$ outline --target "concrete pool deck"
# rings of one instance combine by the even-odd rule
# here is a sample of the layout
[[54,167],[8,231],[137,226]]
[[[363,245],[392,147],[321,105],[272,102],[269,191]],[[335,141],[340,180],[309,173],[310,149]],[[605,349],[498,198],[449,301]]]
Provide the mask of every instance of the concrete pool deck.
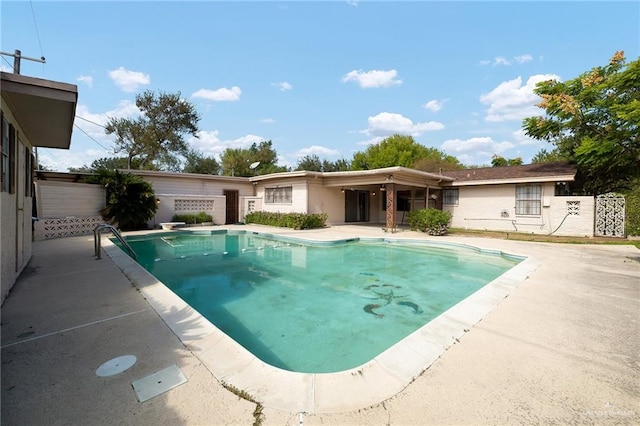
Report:
[[[202,322],[190,309],[166,298],[164,291],[137,268],[128,269],[126,254],[104,247],[109,255],[94,261],[92,236],[35,242],[33,259],[2,307],[2,424],[114,424],[252,424],[255,405],[222,388],[220,379],[248,392],[263,405],[264,424],[330,424],[420,424],[637,423],[640,417],[640,252],[634,246],[564,245],[449,236],[435,238],[408,231],[386,234],[376,227],[340,226],[317,231],[295,231],[270,228],[233,226],[228,229],[251,229],[267,233],[322,240],[359,237],[368,238],[421,239],[464,244],[526,256],[534,260],[526,280],[507,289],[508,299],[499,293],[484,294],[492,303],[489,314],[464,308],[453,316],[460,323],[454,331],[445,323],[414,341],[392,357],[385,353],[360,375],[356,370],[330,379],[306,374],[287,379],[239,351],[220,350],[220,342],[228,338]],[[178,365],[189,381],[146,402],[138,402],[130,383],[172,365]],[[127,353],[137,356],[137,364],[124,372],[107,378],[95,376],[95,370],[105,361]],[[416,366],[430,367],[418,376]]]

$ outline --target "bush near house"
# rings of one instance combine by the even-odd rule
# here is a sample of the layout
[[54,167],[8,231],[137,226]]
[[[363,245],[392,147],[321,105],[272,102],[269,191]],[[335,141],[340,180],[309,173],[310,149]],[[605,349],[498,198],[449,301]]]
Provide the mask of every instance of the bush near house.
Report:
[[308,229],[323,228],[328,217],[327,213],[315,214],[293,213],[284,213],[257,211],[247,214],[245,217],[245,223],[252,223],[280,227],[284,227],[296,229]]
[[213,216],[203,211],[196,214],[174,214],[172,218],[172,222],[184,222],[187,224],[210,223],[213,223]]
[[[626,210],[625,231],[627,236],[640,236],[640,185],[636,185],[630,192],[626,194]],[[639,180],[637,184],[640,184]]]
[[411,230],[418,230],[426,233],[430,235],[444,235],[448,232],[448,228],[451,218],[451,213],[447,211],[443,211],[432,208],[424,209],[410,211],[408,215],[408,220]]

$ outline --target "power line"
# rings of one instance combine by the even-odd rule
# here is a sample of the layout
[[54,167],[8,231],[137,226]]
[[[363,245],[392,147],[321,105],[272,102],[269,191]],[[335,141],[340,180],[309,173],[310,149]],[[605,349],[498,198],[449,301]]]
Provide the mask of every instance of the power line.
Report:
[[109,149],[105,147],[96,140],[82,129],[81,127],[74,123],[75,128],[76,127],[90,139],[105,150],[108,151],[109,151]]
[[100,124],[77,115],[76,114],[75,118],[78,118],[85,121],[100,127],[104,129],[106,129],[106,127]]
[[4,56],[0,56],[11,68],[13,71],[13,64],[7,60]]
[[34,22],[37,37],[40,49],[41,56],[44,57],[44,54],[40,37],[36,18],[33,6],[33,2],[30,0],[30,3],[32,15]]

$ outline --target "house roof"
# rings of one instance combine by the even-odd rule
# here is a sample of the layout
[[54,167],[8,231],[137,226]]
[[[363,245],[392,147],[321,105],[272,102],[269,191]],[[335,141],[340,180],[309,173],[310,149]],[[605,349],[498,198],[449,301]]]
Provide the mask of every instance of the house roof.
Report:
[[69,149],[78,96],[77,86],[70,84],[9,73],[0,72],[0,83],[1,94],[30,144],[35,147],[58,148]]
[[576,171],[576,167],[565,162],[557,162],[555,163],[542,163],[517,166],[491,167],[450,171],[445,172],[447,176],[453,178],[452,186],[491,184],[515,183],[532,182],[544,182],[573,181],[575,177]]
[[200,174],[192,173],[173,172],[144,170],[127,170],[123,169],[119,171],[131,173],[138,176],[161,177],[166,177],[184,179],[198,179],[213,180],[224,181],[247,182],[249,181],[247,177],[237,177],[221,175]]
[[352,184],[364,185],[365,184],[378,184],[393,183],[424,186],[439,184],[444,181],[452,181],[453,178],[440,174],[426,172],[404,167],[397,166],[370,170],[327,172],[303,171],[284,172],[252,177],[249,179],[253,182],[264,181],[287,178],[306,177],[323,178],[325,186],[342,186]]

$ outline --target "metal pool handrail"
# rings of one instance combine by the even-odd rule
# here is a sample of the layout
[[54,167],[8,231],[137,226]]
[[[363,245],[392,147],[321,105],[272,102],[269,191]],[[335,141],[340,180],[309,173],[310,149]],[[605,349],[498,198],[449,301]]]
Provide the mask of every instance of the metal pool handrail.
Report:
[[107,224],[98,224],[94,229],[94,241],[95,255],[97,259],[101,259],[101,239],[100,235],[102,230],[110,230],[112,233],[118,240],[127,250],[129,255],[135,260],[137,260],[137,256],[135,252],[122,236],[119,232],[114,226]]

